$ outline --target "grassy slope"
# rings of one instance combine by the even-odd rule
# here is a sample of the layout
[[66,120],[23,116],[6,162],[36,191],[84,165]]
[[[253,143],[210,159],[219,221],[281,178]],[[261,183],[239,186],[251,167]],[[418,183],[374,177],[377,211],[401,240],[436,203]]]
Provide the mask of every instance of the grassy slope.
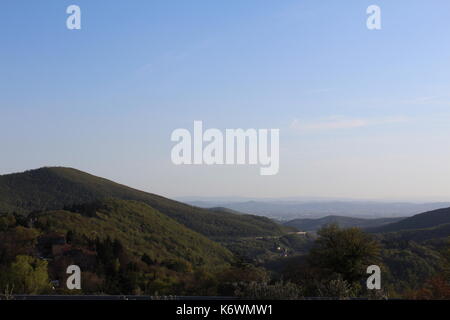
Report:
[[99,177],[94,176],[75,169],[58,167],[45,168],[14,174],[0,176],[0,211],[14,211],[25,214],[35,210],[58,210],[67,205],[85,203],[99,199],[112,198],[141,201],[145,203],[189,228],[211,238],[220,238],[271,235],[279,235],[286,231],[283,227],[266,218],[249,215],[242,215],[223,212],[216,212],[191,206],[156,195],[130,188]]

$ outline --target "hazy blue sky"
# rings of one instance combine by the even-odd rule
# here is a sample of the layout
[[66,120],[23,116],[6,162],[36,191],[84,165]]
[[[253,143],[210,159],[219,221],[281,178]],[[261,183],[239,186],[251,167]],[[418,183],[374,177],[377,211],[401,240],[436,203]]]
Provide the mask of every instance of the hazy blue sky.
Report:
[[[168,196],[202,195],[207,196],[258,196],[263,197],[308,196],[450,200],[450,2],[446,0],[365,1],[361,0],[285,0],[281,1],[243,0],[148,1],[58,0],[2,0],[0,6],[0,173],[9,173],[37,167],[58,165],[74,167],[139,188]],[[280,128],[280,173],[275,176],[259,176],[259,166],[174,166],[170,159],[170,134],[176,127],[191,128],[194,120],[203,120],[205,127],[226,128]],[[66,7],[71,4],[80,5],[82,12],[82,31],[69,31],[66,27]],[[366,27],[366,8],[373,3],[382,8],[382,31],[369,31]]]

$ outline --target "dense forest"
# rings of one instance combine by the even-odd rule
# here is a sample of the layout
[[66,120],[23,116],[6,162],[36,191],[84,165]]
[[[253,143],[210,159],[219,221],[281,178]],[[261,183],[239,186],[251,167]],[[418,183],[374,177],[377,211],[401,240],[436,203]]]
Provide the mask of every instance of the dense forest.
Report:
[[[134,189],[69,168],[45,168],[18,174],[0,176],[0,296],[7,297],[17,294],[124,294],[162,296],[221,296],[260,299],[298,299],[314,297],[343,298],[371,298],[450,299],[450,210],[437,210],[390,223],[384,222],[377,228],[367,229],[335,223],[326,224],[316,231],[305,233],[291,226],[283,226],[266,218],[243,214],[222,208],[202,209]],[[65,285],[67,265],[79,265],[82,271],[82,290],[68,290]],[[366,287],[367,265],[380,265],[382,272],[382,290],[369,291]]]

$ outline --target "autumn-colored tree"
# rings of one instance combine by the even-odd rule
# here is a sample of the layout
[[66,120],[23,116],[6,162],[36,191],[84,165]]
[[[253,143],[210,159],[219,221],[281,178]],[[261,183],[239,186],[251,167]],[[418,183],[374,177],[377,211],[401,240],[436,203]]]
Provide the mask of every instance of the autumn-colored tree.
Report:
[[450,286],[445,276],[440,275],[432,278],[425,283],[424,287],[418,290],[408,292],[406,295],[406,299],[429,300],[450,300]]
[[10,263],[14,261],[15,257],[19,255],[32,255],[35,249],[35,248],[39,234],[39,230],[27,228],[20,226],[18,226],[5,232],[0,232],[0,262],[5,265],[9,265]]

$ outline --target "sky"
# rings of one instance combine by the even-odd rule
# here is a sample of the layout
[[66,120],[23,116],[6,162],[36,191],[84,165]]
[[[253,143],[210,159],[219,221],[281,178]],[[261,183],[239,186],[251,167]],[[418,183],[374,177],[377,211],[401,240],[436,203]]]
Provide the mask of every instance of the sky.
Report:
[[[46,166],[72,167],[147,191],[170,197],[193,196],[290,197],[338,197],[360,199],[413,200],[450,200],[450,40],[450,2],[446,0],[344,0],[272,0],[162,1],[2,0],[0,11],[0,175]],[[171,160],[171,133],[178,128],[192,129],[194,120],[202,120],[205,128],[280,128],[280,169],[276,176],[260,176],[258,166],[175,166]],[[382,30],[368,30],[366,8],[374,4],[381,8]],[[81,8],[81,30],[68,30],[66,8],[73,3]]]

